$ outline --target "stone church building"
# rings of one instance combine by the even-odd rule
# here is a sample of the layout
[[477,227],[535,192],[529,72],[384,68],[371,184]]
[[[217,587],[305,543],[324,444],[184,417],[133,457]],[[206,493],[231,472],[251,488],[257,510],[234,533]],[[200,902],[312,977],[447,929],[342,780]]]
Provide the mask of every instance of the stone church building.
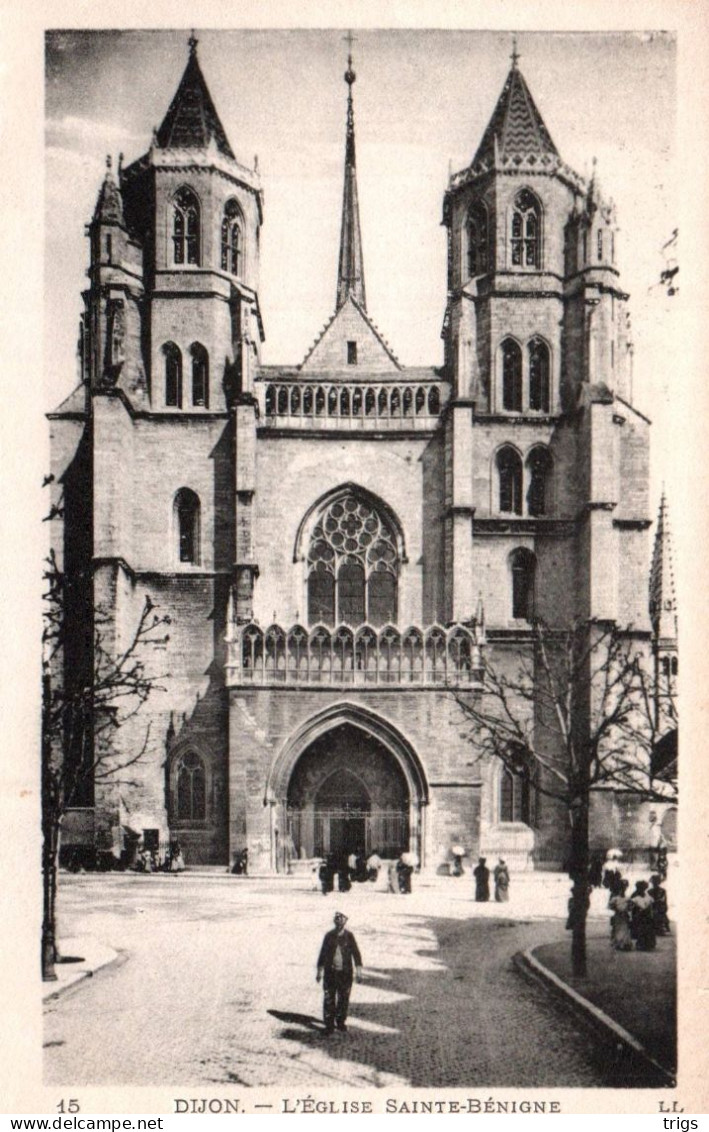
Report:
[[[188,864],[224,864],[248,847],[250,872],[283,871],[326,852],[363,848],[389,857],[409,848],[433,870],[461,843],[470,856],[502,854],[517,867],[554,867],[565,857],[567,830],[563,813],[495,761],[476,758],[455,696],[476,688],[484,648],[504,667],[529,643],[533,616],[561,625],[579,616],[630,624],[650,643],[648,421],[632,404],[632,354],[626,301],[616,265],[618,231],[613,204],[563,162],[514,56],[500,96],[469,166],[451,176],[441,207],[448,248],[447,278],[435,281],[444,311],[440,365],[404,368],[368,311],[357,193],[352,60],[345,74],[344,180],[339,261],[332,315],[306,356],[287,367],[262,365],[263,324],[259,304],[259,237],[264,215],[260,173],[237,160],[209,92],[192,38],[186,68],[162,123],[142,158],[106,173],[89,226],[90,260],[80,343],[82,384],[51,416],[53,470],[63,503],[53,542],[67,572],[94,579],[67,612],[75,621],[65,660],[76,673],[89,662],[92,608],[101,611],[110,647],[126,646],[147,597],[171,619],[168,642],[145,658],[160,678],[143,712],[117,734],[118,757],[147,748],[130,772],[92,782],[72,816],[102,850],[125,855],[139,836],[149,847],[179,840]],[[609,807],[598,844],[622,842],[622,807]],[[669,566],[652,576],[669,593]],[[673,656],[672,631],[664,625],[663,648]]]

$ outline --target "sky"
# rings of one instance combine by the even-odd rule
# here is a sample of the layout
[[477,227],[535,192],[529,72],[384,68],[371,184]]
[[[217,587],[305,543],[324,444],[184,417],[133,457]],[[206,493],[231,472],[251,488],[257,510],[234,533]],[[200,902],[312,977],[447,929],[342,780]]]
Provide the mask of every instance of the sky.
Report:
[[[404,365],[438,365],[443,361],[440,333],[446,297],[446,242],[440,211],[449,173],[469,165],[509,71],[512,31],[356,30],[353,50],[358,183],[368,311]],[[667,33],[524,33],[517,36],[519,64],[563,161],[588,176],[594,156],[602,191],[616,201],[621,231],[618,250],[621,285],[629,292],[635,347],[634,403],[653,419],[652,496],[655,508],[671,442],[670,385],[675,354],[673,301],[657,283],[665,261],[662,248],[678,224],[676,141],[676,42]],[[266,334],[262,361],[297,365],[334,309],[343,174],[347,48],[343,30],[196,30],[200,62],[223,125],[238,159],[250,166],[257,153],[265,197],[260,294]],[[68,31],[48,34],[46,61],[46,202],[45,323],[53,348],[46,351],[45,404],[51,409],[77,382],[75,347],[89,249],[82,230],[91,217],[109,153],[129,163],[149,148],[152,127],[161,123],[186,64],[188,32],[184,31]]]

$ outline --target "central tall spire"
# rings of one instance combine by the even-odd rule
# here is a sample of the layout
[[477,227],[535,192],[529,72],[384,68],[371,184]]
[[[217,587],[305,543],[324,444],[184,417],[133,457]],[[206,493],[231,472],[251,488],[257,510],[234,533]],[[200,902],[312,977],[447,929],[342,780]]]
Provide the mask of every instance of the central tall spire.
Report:
[[[352,88],[356,78],[352,65],[351,49],[348,58],[348,67],[344,77],[348,90],[344,184],[336,305],[338,311],[350,294],[362,309],[366,311],[366,302],[361,235],[359,217],[356,170],[354,118]],[[351,33],[347,38],[351,48],[352,38]]]

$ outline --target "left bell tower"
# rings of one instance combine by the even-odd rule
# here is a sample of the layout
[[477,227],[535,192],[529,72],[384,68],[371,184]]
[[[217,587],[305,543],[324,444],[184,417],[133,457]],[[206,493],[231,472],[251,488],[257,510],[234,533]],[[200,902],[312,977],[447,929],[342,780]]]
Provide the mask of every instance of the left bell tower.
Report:
[[196,37],[190,37],[187,66],[161,126],[154,131],[150,151],[121,172],[120,185],[127,224],[142,245],[145,300],[143,339],[151,411],[159,413],[225,411],[238,393],[250,393],[263,335],[258,303],[259,241],[263,201],[258,171],[238,162],[215,108],[198,60]]

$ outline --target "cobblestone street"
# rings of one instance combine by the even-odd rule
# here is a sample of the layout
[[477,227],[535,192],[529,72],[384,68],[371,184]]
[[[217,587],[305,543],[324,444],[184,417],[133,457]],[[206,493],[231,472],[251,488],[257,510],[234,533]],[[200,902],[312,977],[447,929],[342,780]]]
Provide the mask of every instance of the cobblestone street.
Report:
[[[46,1005],[45,1072],[46,1084],[234,1085],[314,1088],[332,1086],[533,1087],[606,1085],[601,1056],[587,1030],[514,971],[512,957],[518,950],[563,937],[562,889],[551,892],[539,882],[519,881],[508,905],[474,905],[469,878],[420,882],[411,897],[392,896],[367,884],[323,899],[308,879],[269,881],[183,874],[179,876],[88,876],[61,878],[60,936],[96,939],[120,952],[116,961]],[[324,1039],[321,1028],[321,992],[315,981],[315,962],[321,940],[338,908],[346,912],[363,954],[364,981],[353,988],[348,1033]]]

